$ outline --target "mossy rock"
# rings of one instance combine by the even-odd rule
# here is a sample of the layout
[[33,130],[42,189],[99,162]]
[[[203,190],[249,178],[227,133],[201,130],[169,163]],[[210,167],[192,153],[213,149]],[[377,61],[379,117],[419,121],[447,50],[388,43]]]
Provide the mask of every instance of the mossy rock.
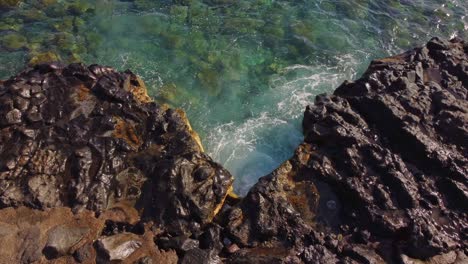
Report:
[[198,79],[210,96],[216,96],[221,92],[220,85],[220,79],[219,72],[213,69],[202,69],[197,75]]
[[336,12],[336,5],[333,3],[329,1],[324,1],[319,4],[320,8],[327,12],[333,13]]
[[160,6],[161,5],[157,2],[159,1],[149,0],[135,0],[134,3],[137,8],[142,10],[146,10],[156,8]]
[[166,47],[172,49],[179,49],[184,45],[185,41],[183,37],[179,34],[175,34],[167,33],[162,35],[165,41]]
[[37,9],[28,9],[23,11],[19,13],[24,22],[34,22],[43,21],[47,19],[47,18],[46,14],[42,11]]
[[21,1],[19,0],[0,0],[0,9],[9,9],[17,7]]
[[28,65],[32,66],[37,64],[53,62],[61,61],[61,59],[59,55],[51,51],[48,51],[46,52],[34,54],[32,55],[30,61],[29,59]]
[[0,31],[20,31],[23,27],[23,25],[22,20],[18,19],[10,18],[5,18],[0,21]]
[[170,103],[175,101],[177,97],[176,90],[177,86],[173,83],[169,83],[163,85],[158,89],[157,96],[158,99],[165,103]]
[[67,58],[67,63],[76,63],[81,62],[83,61],[81,57],[77,54],[75,53],[71,53]]
[[74,28],[80,32],[86,30],[86,21],[79,17],[75,17],[73,20],[73,24]]
[[236,17],[234,18],[225,18],[224,21],[224,27],[228,30],[232,32],[247,33],[254,33],[264,26],[266,24],[263,20],[251,18],[240,18]]
[[72,16],[67,16],[53,24],[53,26],[57,31],[64,32],[72,32],[74,27],[74,17]]
[[39,1],[41,6],[46,7],[56,4],[59,1],[57,0],[41,0]]
[[284,38],[285,34],[285,30],[281,27],[268,24],[264,27],[263,26],[262,32],[267,36],[277,38],[279,39]]
[[103,38],[101,35],[95,32],[87,32],[85,36],[87,47],[88,50],[97,50],[98,48],[102,43],[104,39]]
[[18,50],[26,47],[27,45],[27,41],[26,37],[16,33],[10,33],[12,34],[8,34],[1,37],[0,41],[3,47],[10,50]]
[[76,1],[76,2],[69,4],[67,8],[68,13],[72,14],[70,15],[78,16],[82,15],[88,12],[91,12],[92,10],[91,6],[87,3],[83,1]]
[[71,50],[71,48],[76,42],[75,37],[74,35],[69,33],[62,32],[55,35],[54,42],[60,49],[65,50]]
[[46,15],[53,18],[60,18],[65,17],[68,15],[67,12],[67,8],[63,3],[59,2],[59,3],[52,5],[48,6],[45,10]]
[[187,19],[188,13],[188,8],[189,7],[185,6],[173,5],[175,6],[171,6],[170,10],[171,20],[174,22],[181,23],[185,23]]

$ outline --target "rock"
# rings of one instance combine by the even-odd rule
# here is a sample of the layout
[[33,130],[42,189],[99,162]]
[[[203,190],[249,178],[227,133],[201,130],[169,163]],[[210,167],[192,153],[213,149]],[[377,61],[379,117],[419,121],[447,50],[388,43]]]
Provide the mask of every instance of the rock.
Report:
[[3,9],[8,9],[16,7],[21,1],[19,0],[0,0],[0,8]]
[[200,243],[200,248],[205,249],[209,249],[218,253],[222,250],[223,246],[221,234],[222,230],[222,227],[218,225],[214,225],[207,227],[204,232],[200,235],[199,239]]
[[311,182],[307,190],[302,186],[296,185],[287,176],[292,173],[293,167],[288,161],[270,175],[260,179],[258,183],[253,187],[242,201],[238,207],[230,211],[227,219],[229,220],[228,229],[235,242],[241,245],[256,246],[266,240],[275,240],[279,242],[289,243],[293,243],[301,238],[310,232],[310,228],[305,222],[312,219],[302,219],[294,208],[296,207],[310,217],[311,210],[316,206],[316,197],[314,191],[314,186]]
[[20,110],[16,109],[14,109],[6,113],[4,121],[5,124],[10,125],[14,124],[21,123],[22,114]]
[[[154,220],[175,235],[189,235],[212,221],[222,205],[232,185],[232,176],[203,152],[198,135],[192,130],[184,113],[152,102],[141,79],[129,71],[120,73],[108,67],[93,65],[89,67],[79,64],[72,64],[66,67],[55,63],[37,65],[3,83],[5,89],[0,96],[0,120],[2,141],[0,151],[0,157],[6,157],[2,163],[9,170],[0,172],[1,183],[8,191],[0,192],[0,200],[4,201],[3,207],[21,204],[43,209],[56,206],[68,206],[77,211],[87,209],[100,213],[123,204],[137,209],[142,217],[148,220]],[[22,140],[32,136],[34,140]],[[14,170],[18,166],[25,166],[21,169]]]
[[86,244],[86,245],[82,247],[75,251],[74,255],[73,253],[74,259],[79,263],[81,263],[90,262],[92,258],[93,260],[94,254],[95,256],[94,250],[91,244]]
[[32,54],[28,64],[31,65],[36,65],[44,63],[49,63],[62,61],[59,55],[53,52],[49,51],[47,52]]
[[212,255],[209,250],[204,250],[197,248],[186,252],[183,258],[180,263],[183,264],[218,264],[222,263],[220,258],[216,255]]
[[51,259],[71,253],[70,249],[74,246],[89,232],[89,228],[85,227],[72,227],[64,225],[60,225],[55,227],[49,231],[48,239],[46,245],[43,250],[44,255],[49,259]]
[[173,249],[177,251],[181,254],[188,251],[199,247],[199,241],[184,236],[180,236],[178,237],[174,237],[170,238],[164,237],[159,239],[157,245],[158,243],[159,248],[166,250],[171,249]]
[[405,255],[402,255],[401,258],[402,263],[407,264],[456,264],[460,264],[464,263],[468,261],[468,258],[464,252],[456,251],[452,251],[450,252],[445,254],[439,255],[437,255],[423,261],[417,259],[413,259]]
[[269,263],[273,264],[288,263],[300,263],[299,259],[292,258],[292,257],[288,258],[288,252],[283,248],[254,248],[248,249],[236,250],[234,255],[232,255],[227,263],[238,264],[260,264]]
[[26,37],[23,36],[16,33],[9,33],[11,34],[3,35],[0,40],[0,41],[2,45],[6,48],[10,50],[18,50],[23,48],[26,47],[27,43],[27,41]]
[[96,218],[92,212],[88,211],[84,211],[75,215],[71,212],[70,208],[58,207],[44,211],[23,207],[16,208],[6,208],[0,210],[0,242],[3,246],[0,249],[0,263],[31,263],[37,261],[43,263],[51,261],[56,261],[64,263],[75,263],[70,255],[78,248],[87,243],[91,244],[93,239],[97,238],[102,225],[102,221]]
[[[303,120],[304,142],[297,148],[295,155],[272,173],[262,178],[239,204],[228,209],[223,215],[229,236],[240,247],[268,245],[266,251],[272,254],[277,246],[299,253],[302,262],[335,263],[337,259],[362,263],[385,263],[398,258],[398,253],[388,245],[397,245],[397,250],[414,259],[430,259],[437,255],[450,254],[466,250],[463,233],[468,226],[466,211],[468,200],[467,120],[468,115],[466,71],[457,66],[466,64],[468,60],[464,42],[458,39],[447,41],[432,39],[427,45],[393,57],[373,61],[363,76],[354,82],[345,82],[331,95],[318,95],[314,105],[307,106]],[[298,254],[287,253],[279,260],[284,261]],[[241,258],[234,254],[228,258],[234,262]]]
[[101,238],[97,242],[98,253],[101,254],[105,261],[123,261],[139,248],[142,246],[142,242],[138,236],[134,234],[128,233],[122,233],[113,236]]

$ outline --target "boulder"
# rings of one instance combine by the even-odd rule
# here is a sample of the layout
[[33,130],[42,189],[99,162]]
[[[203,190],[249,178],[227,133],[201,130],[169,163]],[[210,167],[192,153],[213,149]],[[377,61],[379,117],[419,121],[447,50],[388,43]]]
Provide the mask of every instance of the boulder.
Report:
[[81,64],[72,64],[65,67],[58,64],[40,64],[0,83],[0,179],[0,208],[23,205],[41,209],[59,206],[71,207],[75,211],[86,209],[101,213],[124,204],[137,209],[143,218],[154,220],[162,227],[178,235],[191,234],[212,221],[231,188],[233,177],[204,153],[198,136],[192,129],[183,111],[154,103],[148,96],[146,88],[142,80],[131,72],[117,72],[111,68],[94,65],[87,67]]
[[134,252],[142,246],[142,242],[140,238],[136,235],[131,233],[121,233],[116,235],[107,237],[100,238],[97,242],[98,253],[102,256],[101,261],[122,261],[126,259]]

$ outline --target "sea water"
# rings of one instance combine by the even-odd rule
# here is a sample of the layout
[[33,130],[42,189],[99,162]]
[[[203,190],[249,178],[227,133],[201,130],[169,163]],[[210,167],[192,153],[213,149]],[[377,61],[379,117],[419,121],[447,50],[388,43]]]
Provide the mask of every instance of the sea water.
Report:
[[466,39],[468,32],[468,2],[461,0],[339,0],[165,0],[161,1],[147,0],[100,0],[94,1],[31,0],[21,1],[14,7],[2,7],[0,21],[0,78],[6,78],[23,69],[27,64],[54,59],[69,62],[97,63],[111,66],[120,70],[130,69],[143,77],[153,98],[158,102],[184,109],[211,157],[226,167],[236,177],[235,186],[237,193],[244,194],[260,177],[269,173],[292,155],[296,147],[302,140],[301,123],[303,111],[308,104],[312,104],[317,94],[330,93],[343,81],[358,78],[373,59],[397,54],[411,47],[423,44],[433,36],[448,38],[457,36]]

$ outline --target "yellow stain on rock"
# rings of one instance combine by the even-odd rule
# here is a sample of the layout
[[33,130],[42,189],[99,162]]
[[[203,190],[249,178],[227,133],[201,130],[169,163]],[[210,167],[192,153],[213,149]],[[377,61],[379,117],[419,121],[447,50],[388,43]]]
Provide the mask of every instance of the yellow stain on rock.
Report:
[[77,96],[77,100],[81,102],[86,100],[91,96],[91,90],[84,85],[82,84],[80,84],[77,88],[77,93],[76,91]]
[[114,120],[115,124],[113,133],[113,137],[122,139],[131,146],[135,149],[138,149],[141,144],[141,141],[137,135],[134,126],[130,123],[119,117],[115,116],[114,115]]
[[225,202],[227,197],[232,193],[233,193],[233,188],[232,183],[231,185],[226,193],[226,194],[221,201],[215,208],[211,217],[210,218],[209,217],[210,223],[213,219],[219,212],[222,208]]
[[204,152],[204,149],[199,136],[192,128],[188,119],[185,112],[182,109],[178,108],[174,110],[180,115],[180,116],[186,125],[189,132],[192,137],[197,144],[201,152]]
[[148,94],[147,88],[143,80],[139,77],[135,75],[132,75],[132,76],[126,79],[123,86],[125,90],[133,94],[134,97],[140,104],[149,103],[153,101],[149,95]]

